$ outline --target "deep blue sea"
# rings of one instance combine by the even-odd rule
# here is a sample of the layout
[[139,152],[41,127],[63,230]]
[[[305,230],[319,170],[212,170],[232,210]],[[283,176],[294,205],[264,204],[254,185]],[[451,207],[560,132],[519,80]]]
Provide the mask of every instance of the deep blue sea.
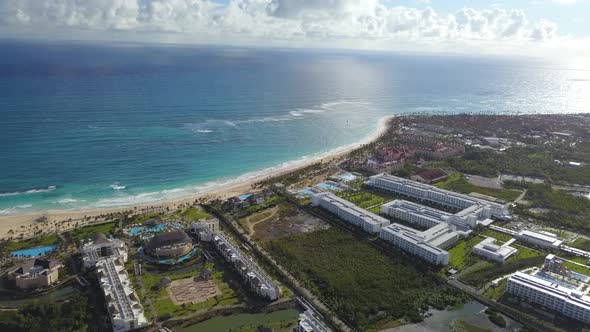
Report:
[[123,44],[101,46],[64,44],[60,45],[15,43],[0,41],[0,216],[37,210],[111,207],[153,202],[189,195],[220,184],[253,176],[266,169],[313,157],[356,142],[373,133],[382,116],[409,113],[531,113],[588,112],[590,108],[590,72],[562,64],[521,58],[428,55],[206,47],[154,46]]

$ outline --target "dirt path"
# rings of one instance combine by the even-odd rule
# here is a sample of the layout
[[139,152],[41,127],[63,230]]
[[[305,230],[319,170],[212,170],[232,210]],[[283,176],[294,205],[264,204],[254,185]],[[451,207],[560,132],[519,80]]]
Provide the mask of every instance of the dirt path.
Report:
[[278,212],[278,206],[276,206],[268,210],[263,213],[270,212],[270,215],[267,216],[261,219],[254,222],[250,222],[251,218],[257,214],[248,217],[247,219],[248,227],[248,231],[250,236],[253,236],[255,232],[254,227],[258,224],[263,222],[275,216]]

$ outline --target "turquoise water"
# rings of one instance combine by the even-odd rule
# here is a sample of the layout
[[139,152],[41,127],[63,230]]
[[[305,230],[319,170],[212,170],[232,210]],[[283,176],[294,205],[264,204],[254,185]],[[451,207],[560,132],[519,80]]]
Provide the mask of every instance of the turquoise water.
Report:
[[18,257],[35,257],[44,255],[56,249],[59,245],[55,244],[57,245],[51,245],[20,250],[14,251],[11,252],[11,255]]
[[239,181],[355,143],[375,132],[383,116],[409,113],[517,113],[584,112],[590,110],[590,72],[557,64],[524,59],[360,53],[319,51],[222,48],[157,47],[141,45],[119,45],[113,46],[26,44],[2,41],[0,48],[0,216],[31,211],[82,208],[104,208],[145,204],[186,196],[230,182]]
[[175,265],[183,262],[193,257],[197,254],[198,250],[197,247],[193,247],[193,249],[188,253],[175,259],[164,259],[158,260],[149,256],[145,255],[143,248],[141,248],[138,250],[140,254],[141,255],[149,261],[150,260],[155,261],[161,264],[170,265]]
[[323,182],[317,185],[319,188],[336,191],[342,190],[342,188],[338,186],[329,183]]

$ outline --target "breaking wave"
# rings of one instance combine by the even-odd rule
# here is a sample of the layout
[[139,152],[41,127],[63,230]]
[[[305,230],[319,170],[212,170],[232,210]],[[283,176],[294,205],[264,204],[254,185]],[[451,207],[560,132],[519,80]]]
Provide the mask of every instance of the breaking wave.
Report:
[[46,187],[39,187],[31,189],[20,191],[8,192],[4,192],[0,193],[0,197],[10,196],[23,195],[40,193],[49,192],[54,190],[58,188],[55,186],[48,186]]

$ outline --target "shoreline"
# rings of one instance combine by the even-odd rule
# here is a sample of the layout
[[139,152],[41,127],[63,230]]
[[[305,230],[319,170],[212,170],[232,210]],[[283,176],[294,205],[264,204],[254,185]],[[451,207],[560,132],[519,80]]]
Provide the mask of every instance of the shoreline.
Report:
[[[251,191],[256,183],[292,172],[318,162],[336,159],[362,146],[375,141],[383,135],[388,129],[388,124],[394,115],[381,117],[378,122],[378,126],[376,131],[357,142],[346,146],[336,148],[308,159],[287,161],[279,165],[256,171],[249,172],[238,176],[235,180],[192,194],[177,198],[147,203],[115,207],[95,208],[85,208],[62,210],[47,210],[0,216],[0,239],[9,236],[15,236],[22,233],[25,238],[40,235],[33,233],[33,228],[38,227],[35,231],[41,230],[43,234],[54,233],[56,228],[59,227],[59,233],[75,227],[64,222],[70,220],[79,222],[78,228],[89,224],[100,223],[100,221],[92,222],[92,218],[127,211],[140,214],[155,210],[167,209],[174,210],[184,206],[191,206],[200,199],[208,200],[214,198],[224,199]],[[40,223],[35,220],[41,217],[46,217],[47,221]],[[256,174],[244,179],[249,174]],[[15,232],[9,235],[10,230]]]

